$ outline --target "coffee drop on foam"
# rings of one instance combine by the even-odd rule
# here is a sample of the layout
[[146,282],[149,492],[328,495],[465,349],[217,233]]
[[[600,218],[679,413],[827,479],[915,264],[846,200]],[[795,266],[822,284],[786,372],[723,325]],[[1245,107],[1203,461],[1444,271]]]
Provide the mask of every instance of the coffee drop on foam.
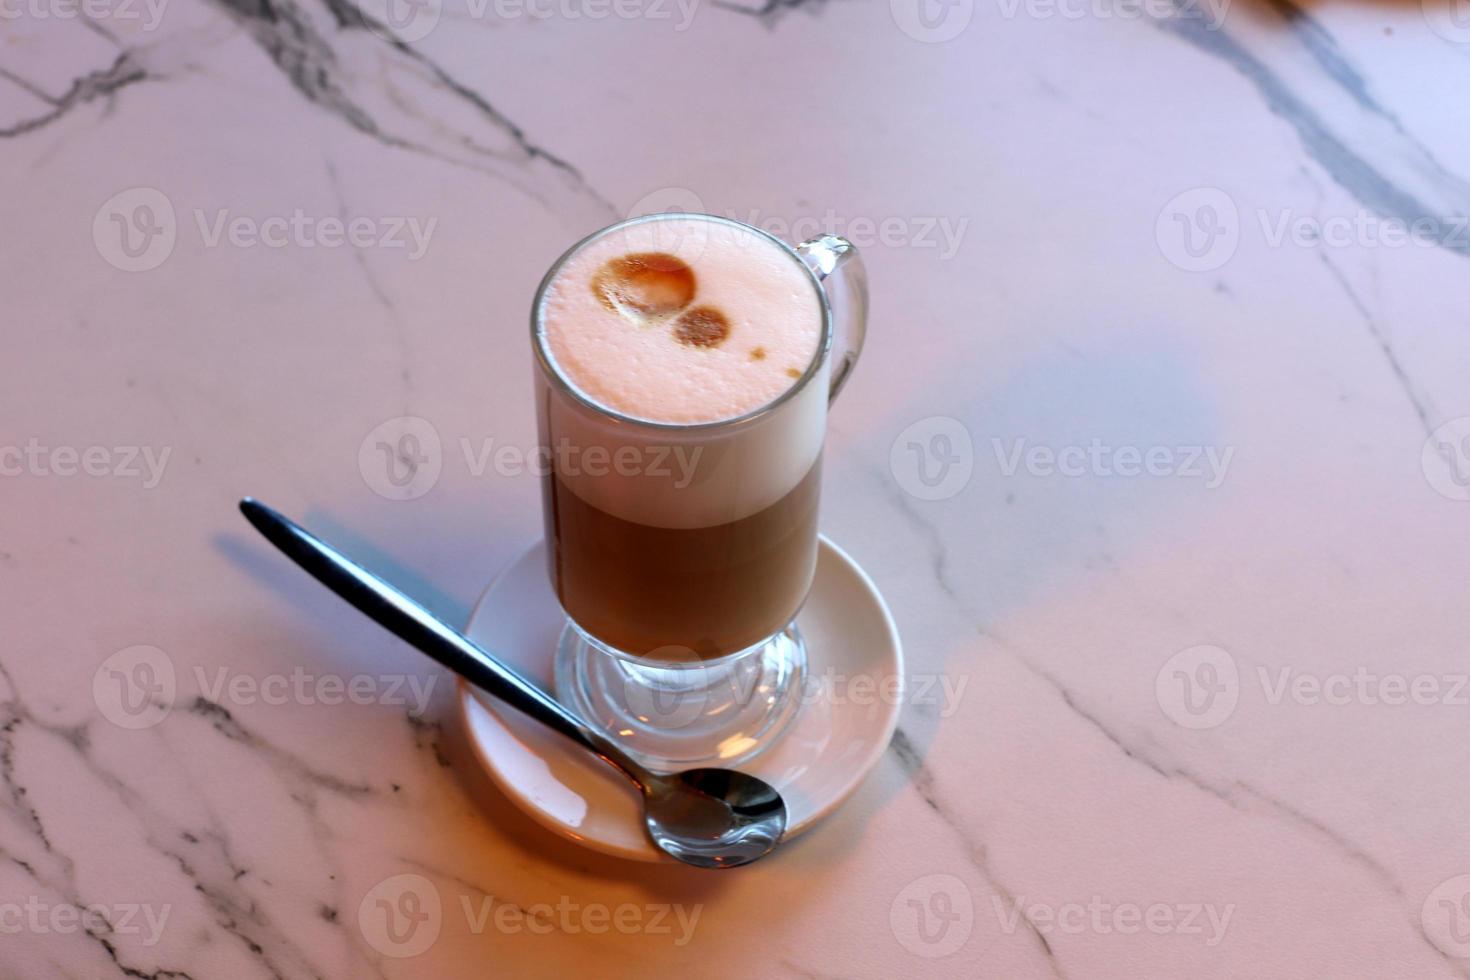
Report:
[[675,337],[683,344],[694,347],[709,348],[716,347],[726,339],[730,332],[730,325],[725,315],[715,308],[708,306],[700,306],[687,311],[680,316],[674,326]]
[[647,316],[669,314],[679,311],[692,301],[696,288],[695,276],[689,265],[675,256],[665,253],[652,252],[628,254],[606,261],[593,277],[591,284],[593,292],[608,308],[617,312],[630,311]]

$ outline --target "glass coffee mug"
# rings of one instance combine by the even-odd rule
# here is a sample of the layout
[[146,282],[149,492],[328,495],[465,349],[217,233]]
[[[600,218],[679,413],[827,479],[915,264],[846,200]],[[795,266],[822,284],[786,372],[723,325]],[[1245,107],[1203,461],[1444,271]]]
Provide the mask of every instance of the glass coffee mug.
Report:
[[[567,619],[555,657],[557,697],[652,769],[670,771],[701,765],[733,766],[769,747],[798,712],[805,688],[806,649],[794,621],[810,590],[817,564],[820,469],[828,405],[846,381],[863,345],[867,315],[866,276],[854,245],[839,236],[821,236],[793,247],[749,225],[713,216],[671,213],[635,218],[599,231],[565,252],[540,284],[532,312],[539,451],[545,454],[543,501],[551,580]],[[547,293],[560,272],[581,250],[614,230],[637,236],[649,251],[672,254],[695,264],[707,235],[732,234],[779,252],[800,268],[820,317],[820,334],[811,361],[790,387],[769,403],[736,418],[685,424],[647,421],[596,403],[561,372],[550,348],[545,327]],[[834,327],[840,320],[842,339],[834,356]]]

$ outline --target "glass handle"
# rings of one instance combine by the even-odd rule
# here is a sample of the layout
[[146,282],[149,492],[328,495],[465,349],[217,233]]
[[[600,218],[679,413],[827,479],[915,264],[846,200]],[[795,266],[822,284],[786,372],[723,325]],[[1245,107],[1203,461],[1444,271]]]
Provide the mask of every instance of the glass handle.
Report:
[[[835,399],[847,380],[860,355],[866,336],[868,312],[868,296],[866,272],[857,248],[847,239],[833,235],[823,235],[797,245],[795,251],[811,269],[827,294],[833,313],[834,325],[837,335],[834,339],[834,356],[829,389],[829,401]],[[843,273],[838,278],[839,289],[835,296],[825,280],[839,270]]]

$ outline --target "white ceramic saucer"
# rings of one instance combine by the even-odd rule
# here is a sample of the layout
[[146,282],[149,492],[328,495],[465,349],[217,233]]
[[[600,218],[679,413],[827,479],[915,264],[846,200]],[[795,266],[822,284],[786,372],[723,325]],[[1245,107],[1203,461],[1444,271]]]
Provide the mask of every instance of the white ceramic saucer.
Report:
[[[904,681],[900,641],[890,613],[873,583],[851,558],[823,537],[812,591],[797,621],[808,646],[808,683],[799,713],[780,742],[739,768],[773,783],[788,804],[788,840],[805,831],[848,798],[880,758],[896,727]],[[629,782],[577,745],[460,680],[459,701],[469,739],[479,759],[505,794],[539,823],[558,834],[597,851],[635,861],[671,861],[648,842],[642,826],[640,797]],[[540,541],[496,577],[471,613],[466,635],[529,678],[551,691],[554,650],[565,619],[549,583],[545,545]]]

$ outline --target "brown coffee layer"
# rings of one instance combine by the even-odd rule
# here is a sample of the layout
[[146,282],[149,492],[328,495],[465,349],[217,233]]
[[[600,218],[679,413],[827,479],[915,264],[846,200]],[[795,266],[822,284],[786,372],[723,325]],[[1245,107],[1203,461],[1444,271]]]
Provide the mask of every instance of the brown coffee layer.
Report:
[[820,457],[797,485],[777,502],[740,520],[708,527],[688,529],[649,526],[620,519],[583,501],[555,476],[544,477],[545,514],[555,588],[564,610],[586,631],[616,649],[642,657],[667,660],[712,659],[742,650],[782,630],[794,617],[805,598],[816,566]]

